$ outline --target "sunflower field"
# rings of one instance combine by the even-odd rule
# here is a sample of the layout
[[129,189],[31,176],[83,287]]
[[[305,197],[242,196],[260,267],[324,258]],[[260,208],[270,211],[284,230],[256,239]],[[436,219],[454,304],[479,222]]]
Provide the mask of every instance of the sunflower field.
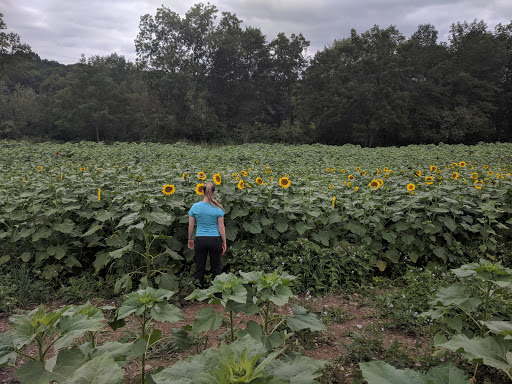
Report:
[[[510,255],[512,236],[512,144],[437,145],[379,148],[363,148],[351,145],[338,147],[319,145],[294,146],[253,144],[215,147],[184,144],[129,143],[99,144],[89,142],[57,144],[2,141],[0,145],[0,166],[2,173],[0,184],[0,238],[2,242],[0,265],[25,265],[45,279],[79,274],[88,268],[116,285],[116,290],[129,290],[138,279],[152,279],[162,287],[176,288],[181,276],[192,268],[193,254],[187,247],[188,209],[201,198],[201,187],[206,181],[217,184],[216,197],[224,207],[228,248],[225,258],[225,269],[259,268],[286,269],[302,262],[301,274],[318,267],[318,263],[342,257],[366,269],[368,274],[398,268],[405,263],[423,265],[430,262],[458,264],[486,254],[493,259]],[[306,262],[303,258],[314,250],[322,260]],[[327,284],[342,285],[342,281],[336,277]],[[342,267],[330,265],[332,270]]]

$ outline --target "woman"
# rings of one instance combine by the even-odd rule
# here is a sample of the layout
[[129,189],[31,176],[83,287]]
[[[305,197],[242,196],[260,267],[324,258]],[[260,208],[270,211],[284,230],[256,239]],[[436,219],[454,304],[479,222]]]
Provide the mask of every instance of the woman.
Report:
[[[195,260],[196,268],[194,274],[194,280],[199,282],[199,287],[204,288],[204,278],[207,255],[210,254],[210,266],[214,277],[220,274],[222,269],[221,262],[221,255],[223,255],[226,249],[226,241],[224,221],[224,211],[222,205],[213,198],[215,191],[215,184],[208,182],[203,187],[203,191],[204,197],[202,201],[194,203],[189,212],[188,241],[188,248],[195,251]],[[197,222],[196,238],[194,243],[193,236],[193,232]]]

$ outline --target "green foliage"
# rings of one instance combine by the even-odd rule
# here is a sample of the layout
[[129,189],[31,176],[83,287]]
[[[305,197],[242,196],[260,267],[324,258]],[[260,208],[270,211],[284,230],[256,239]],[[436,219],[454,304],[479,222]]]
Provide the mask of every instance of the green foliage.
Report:
[[[479,363],[501,370],[512,380],[512,346],[509,333],[512,326],[509,319],[505,321],[500,317],[510,315],[510,300],[505,308],[494,305],[497,297],[509,297],[512,284],[512,270],[502,266],[500,262],[494,263],[482,258],[479,263],[466,264],[452,271],[461,281],[438,291],[436,297],[431,303],[433,309],[422,314],[446,325],[449,335],[455,335],[449,339],[439,336],[437,338],[436,345],[441,348],[460,353],[469,360],[478,364],[474,372],[476,376]],[[490,332],[496,335],[489,336]]]
[[260,342],[253,340],[249,335],[228,345],[222,344],[220,349],[213,348],[205,351],[199,355],[194,356],[154,374],[150,374],[149,382],[156,384],[189,383],[221,384],[228,383],[285,383],[304,384],[315,383],[314,379],[320,376],[319,371],[324,363],[302,356],[295,356],[279,359],[280,351],[268,353],[264,345]]
[[[277,308],[288,303],[293,294],[291,288],[292,282],[296,277],[285,273],[241,272],[241,277],[237,277],[233,274],[223,274],[216,276],[210,287],[202,290],[197,289],[185,299],[194,299],[203,300],[210,299],[212,303],[218,303],[222,304],[228,316],[230,328],[229,335],[229,341],[235,341],[235,332],[238,332],[238,337],[249,335],[255,339],[264,343],[269,350],[275,349],[291,336],[288,331],[295,332],[307,329],[311,331],[321,331],[326,329],[323,323],[313,314],[301,306],[293,305],[294,316],[283,316],[278,314]],[[197,313],[191,331],[196,334],[206,331],[219,329],[222,321],[222,314],[214,312],[212,308],[205,308]],[[249,315],[259,314],[262,321],[261,325],[252,320],[246,324],[246,328],[241,330],[233,325],[234,314],[242,312]],[[286,329],[281,331],[280,326],[286,322]]]
[[[217,172],[223,175],[216,194],[226,209],[226,233],[229,245],[224,257],[225,271],[256,270],[285,272],[296,275],[298,290],[321,292],[359,289],[364,282],[381,273],[400,275],[411,263],[420,266],[438,262],[460,265],[459,261],[475,261],[480,248],[497,260],[506,259],[510,234],[510,144],[471,146],[420,146],[369,150],[353,146],[345,147],[264,145],[258,144],[207,149],[209,157],[202,156],[203,149],[186,145],[132,144],[52,143],[0,142],[0,165],[8,170],[0,186],[0,238],[7,244],[0,257],[0,263],[10,272],[26,271],[24,278],[36,281],[47,280],[67,287],[71,276],[97,273],[105,283],[102,288],[118,292],[151,286],[173,290],[184,296],[191,292],[190,277],[194,267],[193,252],[187,248],[187,210],[199,197],[195,193],[198,172],[204,171],[210,181]],[[74,280],[67,296],[79,296],[80,289],[89,290],[85,281]],[[166,197],[161,191],[165,184],[175,185],[175,193]],[[279,187],[278,180],[289,175],[289,188]],[[484,187],[477,189],[471,179],[475,172]],[[376,190],[369,186],[374,178],[384,184]],[[436,184],[425,184],[425,174],[436,178]],[[408,183],[415,185],[414,195],[406,190]],[[237,177],[248,186],[239,190]],[[459,174],[457,179],[449,177],[454,171]],[[255,182],[260,176],[262,185]]]
[[360,364],[364,379],[370,384],[459,384],[469,384],[470,381],[465,372],[456,367],[451,364],[447,364],[441,367],[436,367],[423,374],[409,369],[401,370],[397,369],[390,365],[381,361],[374,361]]
[[[398,277],[390,284],[389,280],[375,277],[376,285],[377,289],[384,289],[386,293],[375,295],[375,300],[382,315],[385,319],[392,320],[385,326],[416,336],[423,334],[426,329],[427,321],[420,314],[429,309],[429,303],[434,297],[437,288],[448,285],[452,276],[439,267],[432,266],[425,268],[418,268],[407,266],[407,270],[403,275]],[[391,291],[387,290],[390,285],[394,287]]]
[[113,329],[123,325],[126,318],[131,315],[135,316],[138,320],[141,327],[141,331],[138,339],[143,346],[140,383],[143,384],[146,382],[146,368],[145,364],[149,348],[162,339],[162,331],[154,326],[154,321],[175,323],[183,319],[183,317],[180,310],[172,304],[168,303],[168,299],[175,293],[164,289],[154,289],[148,286],[146,289],[140,290],[126,295],[123,304],[117,309],[114,322],[112,323]]

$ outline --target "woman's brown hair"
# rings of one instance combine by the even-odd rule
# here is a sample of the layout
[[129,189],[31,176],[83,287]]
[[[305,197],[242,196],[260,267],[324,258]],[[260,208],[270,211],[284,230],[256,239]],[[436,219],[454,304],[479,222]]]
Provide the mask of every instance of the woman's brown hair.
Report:
[[215,184],[211,182],[209,182],[204,184],[203,188],[203,192],[206,199],[206,200],[214,206],[218,207],[224,210],[222,206],[217,200],[213,198],[213,194],[215,190]]

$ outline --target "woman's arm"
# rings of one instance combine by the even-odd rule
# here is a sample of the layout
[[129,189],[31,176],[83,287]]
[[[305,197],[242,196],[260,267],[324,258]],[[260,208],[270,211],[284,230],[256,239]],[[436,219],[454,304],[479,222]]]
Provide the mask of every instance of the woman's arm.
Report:
[[223,255],[226,249],[226,238],[224,221],[224,217],[223,216],[218,218],[218,227],[220,235],[222,239],[222,253]]
[[194,232],[195,222],[195,218],[191,216],[189,216],[188,235],[188,248],[192,250],[194,249],[193,230]]

